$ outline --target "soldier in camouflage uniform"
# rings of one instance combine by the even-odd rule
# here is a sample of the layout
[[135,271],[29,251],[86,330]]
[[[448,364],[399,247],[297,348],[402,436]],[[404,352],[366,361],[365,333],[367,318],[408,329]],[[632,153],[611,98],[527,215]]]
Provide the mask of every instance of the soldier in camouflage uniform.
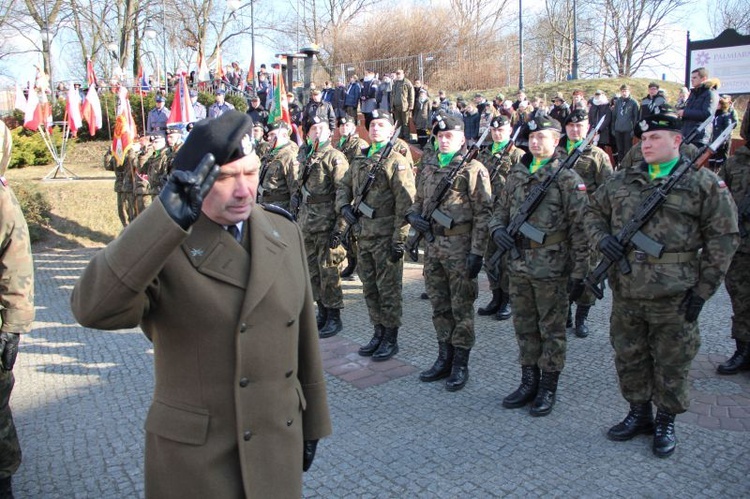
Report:
[[[599,186],[603,185],[612,174],[613,170],[609,157],[604,150],[596,146],[589,144],[572,168],[578,173],[586,186],[587,193],[590,198]],[[559,155],[563,159],[575,150],[586,137],[589,131],[589,124],[588,113],[582,109],[574,109],[565,120],[566,137],[562,139],[559,148]],[[569,306],[566,325],[568,329],[574,328],[574,332],[577,337],[583,338],[588,336],[589,332],[586,322],[590,309],[596,303],[596,298],[590,290],[586,289],[576,302],[575,322],[573,321],[572,308],[572,302]],[[598,261],[599,253],[591,249],[589,253],[589,268],[594,268]]]
[[168,167],[170,162],[170,151],[167,145],[166,139],[161,137],[156,137],[153,143],[154,149],[152,154],[145,162],[144,169],[147,173],[148,179],[148,193],[152,201],[159,194],[168,174]]
[[750,230],[750,148],[747,143],[741,147],[723,164],[719,175],[726,183],[738,207],[743,212],[738,213],[742,227],[741,232],[744,236],[733,258],[726,277],[725,284],[731,300],[733,312],[731,337],[735,340],[736,350],[732,357],[718,366],[717,373],[728,375],[735,374],[740,371],[750,370],[750,238],[747,234]]
[[[665,253],[658,259],[637,249],[624,248],[615,235],[633,218],[643,200],[686,160],[679,155],[680,119],[672,112],[655,114],[639,122],[634,132],[641,138],[644,162],[616,173],[594,193],[586,220],[590,241],[610,260],[616,262],[625,257],[633,270],[624,276],[616,264],[611,267],[608,277],[613,295],[610,332],[621,393],[630,404],[630,411],[623,421],[609,429],[607,438],[617,441],[631,440],[636,435],[654,433],[653,453],[661,458],[671,455],[676,445],[674,426],[675,415],[686,411],[689,403],[688,369],[700,346],[700,338],[697,319],[705,301],[713,295],[727,271],[739,240],[736,209],[725,183],[706,168],[688,170],[640,232],[665,246]],[[656,405],[657,413],[654,422],[652,404]]]
[[[422,165],[415,201],[407,215],[407,220],[416,231],[423,233],[431,232],[434,236],[434,242],[427,242],[424,259],[424,271],[427,292],[433,309],[432,320],[436,330],[439,349],[438,357],[433,366],[420,374],[420,381],[431,382],[446,378],[445,386],[448,391],[456,391],[464,388],[469,376],[468,363],[470,351],[475,342],[473,306],[478,294],[477,276],[481,268],[488,237],[487,225],[491,214],[491,189],[488,172],[476,159],[464,166],[458,174],[451,189],[438,206],[439,213],[433,213],[431,220],[426,220],[422,215],[425,205],[433,195],[442,179],[446,177],[452,169],[460,164],[463,156],[461,150],[465,142],[463,119],[452,117],[441,118],[438,133],[439,153]],[[435,217],[452,219],[452,228],[447,228],[437,222]]]
[[167,143],[168,149],[168,156],[166,168],[166,173],[162,179],[161,184],[162,188],[166,182],[168,177],[173,170],[173,164],[175,156],[184,143],[183,136],[183,131],[182,124],[176,125],[168,125]]
[[[503,115],[491,119],[490,123],[492,140],[492,144],[481,149],[477,159],[489,170],[492,189],[493,213],[498,207],[499,195],[505,184],[507,175],[511,167],[519,161],[523,155],[523,151],[511,143],[507,152],[503,152],[510,142],[512,127],[509,118]],[[492,298],[486,306],[478,309],[478,315],[494,315],[499,320],[508,320],[511,315],[507,261],[504,256],[500,269],[486,269]],[[489,238],[484,260],[486,265],[490,258],[497,250],[493,240]]]
[[[0,176],[0,247],[4,248],[0,256],[0,325],[0,497],[13,498],[11,478],[21,463],[22,455],[9,403],[15,380],[12,371],[16,358],[21,334],[30,332],[34,316],[34,273],[29,232],[20,205],[4,177]],[[0,175],[4,175],[10,159],[12,145],[10,133],[4,123],[0,120]]]
[[277,121],[268,125],[268,133],[269,145],[273,143],[273,149],[269,149],[266,155],[262,159],[259,177],[258,202],[278,206],[288,211],[291,209],[290,202],[292,194],[296,188],[298,172],[297,167],[297,156],[299,152],[298,146],[290,140],[288,123],[282,121]]
[[157,137],[153,137],[153,141],[148,137],[142,137],[140,150],[132,165],[134,174],[133,178],[134,182],[133,186],[134,192],[134,216],[139,216],[151,202],[150,192],[150,188],[148,180],[148,160],[155,154],[155,144]]
[[[344,305],[339,266],[345,255],[345,249],[339,244],[333,248],[329,247],[335,232],[340,232],[335,205],[336,193],[349,166],[344,154],[333,148],[330,142],[331,133],[327,122],[322,122],[316,115],[308,132],[309,144],[299,150],[298,163],[300,196],[296,193],[292,196],[291,207],[294,214],[295,206],[300,205],[298,221],[304,235],[313,294],[318,306],[319,335],[323,338],[333,336],[342,330],[340,312]],[[306,165],[311,165],[305,179]],[[318,145],[317,150],[313,149],[316,141]]]
[[115,175],[114,190],[116,194],[117,212],[122,225],[124,228],[128,225],[130,218],[128,212],[128,205],[126,201],[127,193],[125,189],[126,165],[126,161],[119,165],[118,162],[108,149],[105,159],[109,165],[108,169],[114,171]]
[[265,127],[265,123],[259,122],[254,122],[252,132],[253,144],[255,149],[257,153],[260,158],[266,157],[269,153],[271,148],[271,144],[265,140],[264,135],[266,130]]
[[531,416],[544,416],[550,413],[554,405],[559,376],[565,365],[566,349],[565,322],[569,297],[567,280],[574,279],[576,292],[570,292],[574,300],[583,290],[583,279],[587,271],[589,258],[586,237],[582,227],[583,218],[587,205],[586,188],[578,174],[571,170],[564,169],[551,184],[544,198],[528,220],[530,224],[546,234],[545,242],[540,244],[521,235],[514,239],[507,233],[506,228],[532,190],[558,169],[562,160],[556,150],[561,134],[561,123],[541,113],[527,123],[530,152],[511,168],[500,196],[498,208],[493,214],[490,229],[496,245],[507,253],[515,247],[520,254],[519,259],[507,254],[510,294],[514,309],[513,320],[519,350],[522,378],[519,388],[502,400],[505,408],[520,408],[533,401],[530,410]]
[[[336,148],[344,154],[351,165],[355,157],[364,155],[369,147],[369,144],[357,134],[357,127],[352,116],[346,115],[338,119],[338,130],[340,137]],[[349,241],[342,241],[346,251],[347,265],[341,273],[341,278],[348,278],[352,276],[357,266],[357,255],[358,251],[356,238],[354,231],[350,231]]]
[[[363,285],[363,291],[371,322],[374,326],[374,335],[368,344],[358,350],[361,356],[371,356],[374,361],[386,361],[398,352],[397,338],[402,316],[402,284],[404,245],[409,231],[403,216],[413,203],[416,189],[412,170],[403,156],[393,150],[387,158],[381,158],[382,149],[386,146],[394,131],[391,115],[381,110],[373,110],[369,128],[369,134],[372,144],[366,154],[355,156],[337,192],[336,207],[356,234],[358,246],[359,275]],[[351,203],[361,192],[370,171],[380,162],[375,178],[360,206],[361,215],[358,220]]]

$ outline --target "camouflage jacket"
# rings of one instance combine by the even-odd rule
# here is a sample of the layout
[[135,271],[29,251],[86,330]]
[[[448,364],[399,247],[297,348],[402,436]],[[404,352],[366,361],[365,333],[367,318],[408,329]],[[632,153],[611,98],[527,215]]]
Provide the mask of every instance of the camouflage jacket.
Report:
[[393,150],[397,152],[403,156],[407,161],[409,165],[412,170],[414,169],[414,162],[410,147],[404,140],[399,138],[394,144]]
[[[562,238],[557,242],[550,242],[540,247],[534,247],[529,240],[521,235],[518,240],[521,257],[517,259],[508,258],[508,266],[511,273],[524,275],[538,279],[557,278],[569,276],[582,279],[588,271],[588,253],[586,236],[583,227],[583,220],[588,203],[585,186],[579,175],[571,170],[563,170],[551,185],[541,203],[528,219],[528,223],[542,231],[552,240]],[[490,225],[490,231],[507,226],[535,186],[544,182],[559,166],[560,157],[555,157],[532,175],[529,171],[529,165],[533,158],[530,154],[525,154],[521,160],[512,167],[506,180],[506,184],[499,196],[498,209],[494,212]]]
[[353,160],[356,156],[361,156],[368,147],[369,149],[369,144],[355,133],[345,138],[343,142],[339,141],[336,148],[344,154],[348,162],[351,164]]
[[121,166],[124,172],[123,177],[122,192],[130,193],[131,194],[134,192],[138,169],[139,161],[139,152],[131,148],[128,151]]
[[296,158],[299,152],[297,145],[292,142],[288,143],[268,153],[262,164],[260,174],[260,183],[258,189],[258,202],[273,204],[288,210],[290,209],[290,198],[295,189],[298,175]]
[[19,203],[4,177],[0,177],[0,270],[0,317],[2,321],[0,331],[11,333],[28,333],[31,329],[35,315],[34,302],[34,272],[29,231]]
[[[449,192],[443,199],[438,208],[443,213],[453,219],[454,226],[468,223],[472,224],[471,237],[471,253],[478,255],[484,254],[488,240],[488,223],[491,216],[491,189],[488,172],[480,162],[475,160],[464,166],[457,176]],[[415,201],[408,213],[422,213],[424,205],[428,203],[441,181],[462,159],[461,153],[457,153],[453,158],[450,164],[443,168],[439,166],[437,154],[430,156],[427,161],[422,163]],[[432,224],[435,228],[437,224],[433,219]]]
[[298,221],[304,233],[311,234],[322,232],[332,232],[339,216],[335,210],[335,201],[336,193],[349,166],[344,154],[333,148],[329,142],[319,146],[319,149],[308,158],[308,152],[312,146],[307,145],[300,149],[298,155],[298,168],[299,174],[297,182],[301,183],[306,163],[311,160],[312,164],[309,176],[302,190],[303,196]]
[[[581,178],[586,186],[587,192],[590,196],[596,191],[599,186],[603,185],[606,181],[613,173],[613,169],[609,157],[605,151],[598,147],[589,145],[583,152],[572,168]],[[558,147],[558,153],[561,161],[564,161],[568,154],[564,146]]]
[[[633,271],[627,275],[621,274],[617,265],[612,266],[609,273],[609,282],[616,296],[637,299],[652,299],[677,296],[692,288],[705,300],[712,296],[723,279],[738,244],[738,233],[736,209],[725,183],[706,168],[688,171],[669,194],[666,201],[642,229],[643,233],[665,246],[665,258],[674,253],[695,253],[695,257],[681,263],[657,263],[639,252],[632,251],[627,256]],[[596,247],[605,236],[618,233],[635,214],[640,204],[652,193],[653,189],[666,181],[666,177],[650,181],[646,162],[618,172],[594,193],[586,220],[586,227],[592,246]]]
[[168,147],[154,152],[146,161],[144,167],[148,176],[148,182],[149,188],[148,193],[154,195],[158,194],[166,180],[168,173],[168,168],[171,161],[171,152]]
[[114,191],[118,193],[125,192],[124,185],[126,174],[126,168],[127,160],[124,160],[122,164],[118,164],[117,160],[115,159],[113,155],[110,155],[107,161],[114,172],[115,176]]
[[149,193],[148,170],[148,161],[156,151],[152,145],[148,145],[139,152],[138,152],[134,162],[134,192],[138,195],[144,195]]
[[260,142],[254,144],[255,151],[259,158],[267,157],[270,152],[271,148],[271,144],[265,140],[261,140]]
[[[730,190],[738,209],[745,198],[750,197],[750,149],[747,144],[734,151],[734,155],[728,158],[726,162],[722,165],[719,175],[725,182]],[[750,236],[741,239],[737,252],[746,253],[750,253]],[[744,217],[740,214],[744,228],[750,233],[750,213],[744,215]]]
[[[363,203],[374,210],[373,218],[369,218],[363,214],[354,230],[359,237],[367,239],[382,238],[390,238],[392,242],[405,242],[409,230],[404,217],[414,201],[416,191],[414,175],[405,158],[394,150],[379,169]],[[336,210],[339,214],[342,207],[351,203],[361,190],[371,169],[380,160],[380,152],[369,158],[361,155],[356,157],[345,174],[337,191]]]
[[[492,191],[493,213],[498,207],[499,194],[502,190],[506,182],[506,178],[512,166],[520,160],[524,153],[522,150],[512,145],[507,153],[502,159],[498,166],[497,164],[498,172],[491,184]],[[492,155],[491,146],[480,149],[477,159],[486,167],[491,177],[496,162],[500,155],[500,153]]]

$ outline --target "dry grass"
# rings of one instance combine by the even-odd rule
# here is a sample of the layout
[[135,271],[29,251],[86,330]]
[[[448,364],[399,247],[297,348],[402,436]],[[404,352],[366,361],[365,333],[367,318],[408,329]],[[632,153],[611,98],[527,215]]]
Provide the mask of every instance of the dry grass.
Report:
[[78,143],[65,162],[64,166],[79,177],[75,180],[42,180],[53,169],[53,165],[29,167],[9,170],[5,175],[11,184],[33,182],[47,198],[52,206],[52,216],[51,221],[40,241],[34,244],[34,251],[104,246],[120,232],[122,227],[116,213],[116,197],[113,189],[114,173],[103,169],[101,162],[107,143]]

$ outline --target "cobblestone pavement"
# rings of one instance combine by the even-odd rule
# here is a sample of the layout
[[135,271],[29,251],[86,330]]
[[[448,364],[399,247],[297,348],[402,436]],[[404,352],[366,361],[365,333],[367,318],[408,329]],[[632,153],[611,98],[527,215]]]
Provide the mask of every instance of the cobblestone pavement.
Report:
[[[678,448],[671,458],[659,459],[652,456],[649,436],[622,443],[609,442],[604,436],[607,428],[624,417],[628,406],[619,395],[608,337],[609,296],[591,311],[591,335],[585,339],[569,336],[567,366],[560,379],[557,404],[550,417],[531,418],[524,409],[504,410],[499,401],[517,386],[520,376],[511,321],[501,322],[477,316],[477,343],[470,360],[471,379],[464,390],[450,394],[438,383],[424,384],[417,379],[418,371],[430,366],[437,352],[428,301],[422,300],[421,266],[408,263],[404,273],[405,314],[398,357],[377,366],[356,354],[356,348],[370,339],[371,332],[358,280],[345,281],[344,332],[322,341],[335,434],[321,442],[313,468],[305,476],[305,497],[477,497],[747,497],[750,489],[750,374],[722,377],[714,373],[715,366],[734,351],[728,332],[731,312],[724,288],[707,304],[700,318],[703,344],[692,370],[692,411],[677,417]],[[17,498],[129,498],[142,496],[143,424],[152,391],[152,351],[149,343],[138,329],[104,333],[77,326],[69,309],[69,292],[94,250],[77,250],[35,254],[37,271],[37,320],[34,331],[23,338],[15,372],[17,381],[11,402],[24,451],[24,462],[14,479]],[[489,300],[486,281],[480,281],[479,307]]]

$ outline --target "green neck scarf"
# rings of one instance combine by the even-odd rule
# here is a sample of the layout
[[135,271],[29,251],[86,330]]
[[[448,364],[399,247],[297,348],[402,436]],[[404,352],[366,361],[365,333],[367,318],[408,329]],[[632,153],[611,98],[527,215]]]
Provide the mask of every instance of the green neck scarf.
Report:
[[367,156],[368,158],[379,152],[387,143],[388,142],[373,142],[369,148]]
[[498,142],[493,142],[491,152],[494,156],[494,154],[499,154],[506,146],[509,142],[509,140],[504,140],[506,141]]
[[567,139],[566,151],[569,154],[575,149],[581,145],[583,141],[583,139],[579,140],[580,141],[573,142],[569,139]]
[[529,171],[532,175],[533,174],[551,161],[552,157],[543,159],[534,158],[532,161],[529,167]]
[[668,176],[679,161],[679,157],[677,157],[672,160],[668,162],[660,164],[648,164],[648,170],[650,179],[653,180],[663,177]]
[[447,167],[449,165],[456,153],[457,152],[451,152],[453,153],[448,152],[450,153],[438,153],[438,159],[440,167],[441,168]]

